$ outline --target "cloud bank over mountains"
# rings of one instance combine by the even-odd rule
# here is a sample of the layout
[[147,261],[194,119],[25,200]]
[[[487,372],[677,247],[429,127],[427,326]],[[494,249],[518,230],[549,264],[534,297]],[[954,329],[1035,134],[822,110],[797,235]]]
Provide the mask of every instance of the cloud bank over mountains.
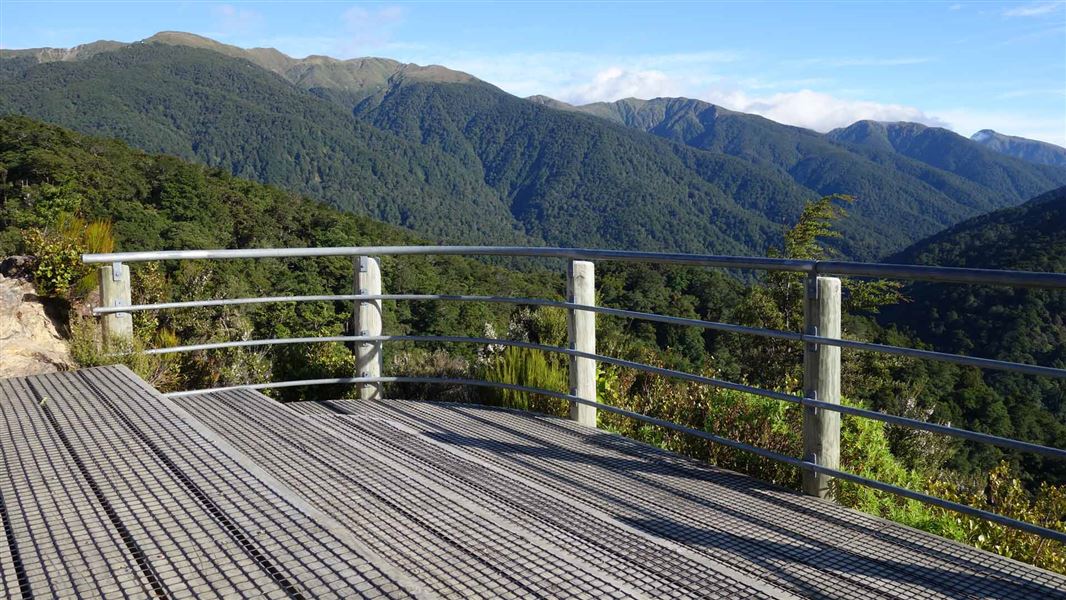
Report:
[[659,70],[629,70],[615,66],[595,72],[588,83],[578,83],[557,90],[554,97],[572,104],[583,104],[634,97],[643,99],[680,96],[697,98],[734,110],[761,115],[779,122],[808,128],[823,132],[862,120],[917,122],[933,126],[950,127],[950,121],[926,113],[916,107],[840,97],[806,88],[767,94],[752,93],[738,86],[731,89],[725,80],[702,91]]

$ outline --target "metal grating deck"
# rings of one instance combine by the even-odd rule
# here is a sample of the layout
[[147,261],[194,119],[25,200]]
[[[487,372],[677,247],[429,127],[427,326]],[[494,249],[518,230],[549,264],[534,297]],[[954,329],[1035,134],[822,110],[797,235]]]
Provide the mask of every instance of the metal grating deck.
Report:
[[1066,578],[791,492],[565,420],[478,406],[402,401],[279,404],[253,391],[233,391],[166,400],[123,367],[111,367],[0,381],[0,521],[0,597],[178,597],[717,598],[1066,598]]

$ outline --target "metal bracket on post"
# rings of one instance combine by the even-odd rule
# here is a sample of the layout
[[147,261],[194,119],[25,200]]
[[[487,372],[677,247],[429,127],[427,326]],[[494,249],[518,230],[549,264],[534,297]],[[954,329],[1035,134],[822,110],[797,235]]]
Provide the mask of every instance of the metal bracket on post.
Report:
[[[112,281],[121,281],[123,277],[123,263],[116,261],[112,263]],[[116,304],[113,306],[121,306]]]
[[[113,301],[111,305],[113,307],[122,307],[129,306],[132,304],[123,299],[118,299]],[[132,318],[131,313],[125,312],[121,312],[117,313],[112,313],[115,318],[125,319],[126,318]]]
[[[806,350],[810,352],[818,352],[820,346],[817,342],[811,341],[807,341],[805,345]],[[809,330],[804,333],[807,335],[818,337],[819,335],[819,331],[817,326],[812,326]]]

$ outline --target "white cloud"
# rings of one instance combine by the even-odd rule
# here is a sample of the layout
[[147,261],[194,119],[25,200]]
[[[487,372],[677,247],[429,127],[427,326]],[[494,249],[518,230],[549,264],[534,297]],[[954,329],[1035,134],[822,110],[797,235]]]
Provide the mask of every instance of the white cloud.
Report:
[[343,13],[340,19],[345,31],[345,40],[342,44],[341,51],[347,57],[353,56],[370,49],[386,46],[392,38],[394,29],[405,20],[408,11],[404,8],[399,6],[384,6],[374,9],[368,9],[361,6],[354,6]]
[[254,10],[229,4],[221,4],[213,7],[211,11],[214,21],[215,36],[224,37],[246,34],[260,28],[264,22],[264,15]]
[[[443,64],[472,74],[519,96],[542,94],[573,104],[620,100],[629,97],[643,98],[682,96],[700,99],[739,111],[759,114],[780,122],[825,131],[864,119],[887,121],[913,121],[940,126],[946,125],[945,121],[911,106],[852,99],[846,96],[860,96],[859,92],[837,91],[832,94],[810,88],[832,83],[832,79],[820,78],[771,79],[760,77],[728,78],[719,73],[744,57],[730,50],[687,54],[639,55],[624,58],[588,53],[515,53],[488,58],[469,54],[435,55]],[[817,59],[808,63],[891,67],[928,61],[924,58],[856,58],[836,60]]]
[[1041,2],[1012,8],[1005,10],[1003,14],[1009,17],[1033,17],[1047,15],[1066,7],[1066,3],[1062,2]]
[[639,71],[625,70],[619,67],[612,67],[596,73],[591,82],[560,91],[560,98],[570,103],[583,104],[608,99],[612,100],[631,97],[647,98],[682,95],[681,84],[660,71],[653,70]]
[[887,104],[864,100],[846,99],[807,89],[798,91],[779,93],[768,96],[755,97],[739,90],[731,91],[713,90],[704,94],[703,99],[730,109],[761,115],[778,122],[809,128],[822,132],[845,126],[860,120],[891,121],[909,121],[944,127],[946,122],[917,108],[898,104]]
[[467,52],[431,52],[427,47],[410,51],[400,51],[401,59],[423,64],[431,62],[469,73],[520,97],[543,94],[571,103],[582,103],[631,97],[650,97],[689,94],[722,79],[716,72],[722,65],[740,60],[741,54],[729,51],[634,55],[621,58],[616,55],[576,52],[508,53],[489,56]]

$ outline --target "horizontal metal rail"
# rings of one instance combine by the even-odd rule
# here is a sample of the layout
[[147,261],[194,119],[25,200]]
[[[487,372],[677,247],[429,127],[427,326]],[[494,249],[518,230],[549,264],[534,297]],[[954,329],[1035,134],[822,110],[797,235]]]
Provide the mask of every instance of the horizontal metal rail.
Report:
[[874,420],[1017,450],[1035,453],[1066,460],[1066,450],[929,422],[841,404],[830,403],[795,395],[646,364],[582,351],[515,340],[457,336],[429,336],[383,335],[379,336],[334,336],[248,340],[181,346],[148,350],[146,354],[161,354],[243,347],[316,343],[368,342],[465,343],[517,347],[578,357],[709,386],[736,391]]
[[989,369],[1066,379],[1066,369],[939,352],[850,340],[824,337],[785,331],[751,327],[689,318],[677,317],[614,308],[532,298],[488,296],[421,294],[391,294],[369,295],[335,295],[281,296],[160,303],[114,307],[93,307],[93,315],[98,315],[156,310],[243,305],[266,303],[326,301],[370,301],[374,300],[419,301],[425,300],[498,303],[545,306],[571,310],[581,310],[614,316],[749,335],[800,342],[812,343],[919,358]]
[[243,389],[259,390],[324,385],[379,383],[411,383],[453,385],[464,385],[495,388],[547,396],[594,407],[615,414],[684,433],[755,455],[787,464],[800,469],[811,470],[885,492],[993,522],[1060,542],[1066,544],[1066,533],[1050,529],[966,505],[846,472],[821,466],[813,463],[706,432],[610,405],[592,401],[561,392],[491,381],[451,378],[417,377],[358,377],[303,380],[232,386],[164,394],[165,397],[175,398],[228,390]]
[[932,360],[982,368],[1015,372],[1031,375],[1044,376],[1056,378],[1066,378],[1066,369],[1043,366],[947,353],[844,339],[823,337],[811,335],[802,335],[804,342],[823,344],[845,348],[855,349]]
[[539,306],[588,311],[613,316],[653,321],[684,326],[692,326],[735,333],[797,341],[803,341],[803,335],[791,332],[750,327],[725,323],[647,313],[614,308],[535,298],[487,296],[424,294],[382,294],[374,295],[343,294],[339,295],[289,296],[192,301],[111,307],[93,307],[93,314],[97,316],[108,314],[135,312],[155,310],[243,305],[266,303],[323,301],[368,301],[381,300],[404,301],[448,301],[498,303]]
[[190,301],[144,304],[125,306],[92,307],[92,315],[97,316],[110,314],[151,311],[160,310],[259,304],[272,303],[299,302],[332,301],[338,301],[364,299],[370,299],[370,296],[348,295],[301,295],[297,296],[272,296]]
[[114,253],[81,255],[84,264],[170,260],[241,259],[359,256],[460,255],[557,258],[577,260],[643,262],[737,269],[749,269],[865,277],[1060,289],[1066,289],[1066,274],[914,265],[898,265],[837,261],[821,261],[752,257],[703,255],[571,248],[455,246],[375,246],[367,247],[190,250]]

